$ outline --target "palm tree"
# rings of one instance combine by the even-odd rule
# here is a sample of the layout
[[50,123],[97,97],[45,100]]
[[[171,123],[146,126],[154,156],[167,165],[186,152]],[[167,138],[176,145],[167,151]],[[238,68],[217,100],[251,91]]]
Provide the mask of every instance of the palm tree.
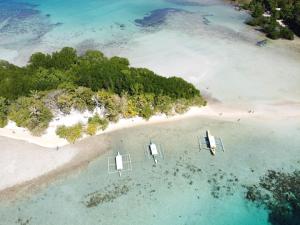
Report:
[[30,96],[34,98],[36,100],[40,99],[40,96],[37,90],[31,90],[30,92]]
[[30,113],[30,116],[38,117],[41,113],[39,109],[35,106],[31,106],[29,109]]

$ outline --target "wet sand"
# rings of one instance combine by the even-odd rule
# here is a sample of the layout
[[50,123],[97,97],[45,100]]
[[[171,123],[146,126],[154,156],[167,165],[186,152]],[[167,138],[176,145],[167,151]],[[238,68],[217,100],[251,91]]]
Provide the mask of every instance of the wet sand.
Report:
[[[21,141],[0,137],[0,143],[6,143],[4,147],[0,152],[9,147],[11,151],[18,151],[18,148],[27,155],[27,158],[19,158],[17,163],[19,173],[11,174],[12,179],[11,180],[10,187],[6,188],[2,185],[0,193],[0,199],[13,199],[36,191],[55,180],[63,177],[71,173],[75,173],[89,164],[94,159],[106,152],[110,141],[106,135],[102,135],[101,137],[96,136],[79,142],[75,144],[66,146],[58,150],[43,148],[39,146]],[[62,156],[67,153],[72,154],[73,158],[68,158],[68,162],[63,162],[56,160],[62,158]],[[43,166],[49,164],[49,171],[43,170]],[[22,157],[24,155],[16,153],[17,157]],[[6,165],[11,163],[7,160]],[[9,153],[10,157],[13,153]],[[46,156],[50,154],[52,156]],[[20,171],[24,169],[25,171]],[[1,173],[3,173],[2,169]]]

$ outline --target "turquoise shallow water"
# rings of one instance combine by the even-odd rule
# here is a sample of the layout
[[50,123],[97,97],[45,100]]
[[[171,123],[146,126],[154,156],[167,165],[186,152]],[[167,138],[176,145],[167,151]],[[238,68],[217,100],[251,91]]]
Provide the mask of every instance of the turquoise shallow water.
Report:
[[[99,49],[109,56],[116,55],[127,57],[133,66],[149,68],[159,74],[167,76],[180,76],[193,83],[205,94],[223,102],[237,104],[248,104],[251,109],[253,102],[267,104],[271,102],[297,101],[300,96],[298,85],[300,81],[300,68],[299,64],[300,54],[290,47],[285,48],[272,41],[264,48],[257,47],[256,42],[265,38],[262,34],[245,25],[245,20],[249,17],[246,12],[238,11],[218,0],[212,1],[198,0],[196,4],[189,4],[184,0],[141,0],[137,1],[129,0],[108,1],[104,0],[75,1],[67,0],[62,1],[18,0],[2,0],[0,5],[0,58],[19,64],[25,64],[32,53],[38,51],[52,52],[65,46],[75,47],[81,53],[88,49]],[[267,84],[272,79],[272,85]]]
[[[12,203],[0,202],[0,224],[32,224],[129,224],[216,225],[268,225],[268,212],[262,208],[258,208],[245,200],[243,185],[256,184],[260,176],[264,175],[268,169],[291,171],[299,167],[299,122],[297,118],[285,121],[242,120],[242,123],[194,118],[188,120],[123,130],[108,135],[111,143],[109,152],[92,162],[87,169],[69,176],[63,180],[59,180],[24,199],[20,199]],[[87,1],[77,0],[22,0],[0,1],[0,58],[23,64],[33,51],[52,51],[66,45],[76,47],[79,52],[89,48],[100,49],[110,56],[115,54],[128,57],[134,66],[145,66],[161,74],[172,75],[177,74],[194,83],[204,93],[225,103],[246,104],[247,111],[255,103],[271,104],[298,101],[300,96],[299,85],[300,77],[299,54],[272,44],[262,49],[254,45],[262,36],[243,24],[248,15],[244,12],[239,12],[219,1],[197,1],[201,4],[189,4],[185,1],[165,0],[91,0]],[[116,175],[107,175],[107,158],[120,149],[132,155],[133,171],[126,173],[120,178]],[[199,152],[196,138],[208,128],[224,140],[226,152],[213,157],[206,151]],[[153,162],[145,157],[143,147],[151,139],[163,144],[166,158],[153,168]],[[95,207],[87,208],[86,204],[92,193],[97,196],[105,196],[105,201]],[[114,187],[123,187],[122,191]],[[136,25],[136,20],[143,21]]]
[[[196,13],[202,17],[198,18],[200,23],[204,19],[210,23],[236,30],[240,30],[242,26],[242,21],[248,16],[244,13],[236,12],[231,8],[218,1],[201,1],[197,4],[189,4],[185,1],[147,0],[124,0],[120,1],[94,0],[85,1],[79,0],[50,1],[30,0],[22,1],[18,0],[8,1],[1,1],[1,6],[5,12],[0,20],[1,46],[3,49],[1,58],[7,59],[22,63],[26,62],[30,54],[34,51],[51,51],[66,46],[72,46],[84,50],[88,48],[98,48],[109,53],[115,53],[114,48],[126,47],[127,43],[144,32],[142,28],[135,23],[136,19],[142,19],[154,10],[162,10],[155,13],[151,19],[152,28],[156,29],[158,25],[165,21],[167,17],[175,13],[164,11],[170,9],[177,9],[179,14],[182,12],[187,13]],[[228,13],[233,14],[228,17]],[[22,47],[22,49],[15,47]]]
[[[274,169],[284,171],[291,171],[299,166],[299,154],[297,150],[297,140],[299,140],[299,123],[292,126],[281,121],[262,125],[252,121],[238,122],[224,122],[201,118],[192,118],[187,120],[157,125],[145,126],[119,131],[107,136],[112,142],[109,152],[92,162],[87,169],[57,181],[36,193],[12,203],[2,202],[0,206],[1,224],[18,224],[18,220],[23,221],[29,220],[31,224],[159,224],[179,224],[244,225],[268,225],[268,213],[262,208],[258,208],[245,200],[245,189],[241,186],[256,184],[259,178],[269,169]],[[199,151],[197,140],[197,135],[201,135],[207,128],[221,136],[225,144],[226,152],[217,152],[216,157],[212,157],[208,151]],[[122,177],[107,173],[107,158],[119,150],[131,154],[133,171],[124,172]],[[153,161],[145,156],[143,146],[151,139],[163,145],[165,160],[160,160],[157,167],[153,167]],[[91,194],[105,196],[105,200],[94,207],[86,207]],[[287,128],[292,135],[283,138]],[[122,194],[119,188],[124,187]]]
[[245,21],[250,16],[244,11],[238,11],[229,5],[220,0],[152,0],[115,0],[111,1],[105,0],[62,0],[1,0],[0,5],[0,58],[19,64],[25,64],[32,53],[38,51],[51,52],[66,46],[74,47],[81,53],[88,49],[99,49],[109,56],[117,55],[127,57],[132,66],[148,68],[159,74],[166,76],[179,76],[194,84],[208,99],[248,110],[252,108],[263,108],[272,105],[297,104],[300,98],[300,91],[299,87],[300,79],[300,55],[295,46],[281,41],[275,42],[269,41],[266,47],[262,48],[256,46],[256,42],[265,39],[264,35],[245,25]]

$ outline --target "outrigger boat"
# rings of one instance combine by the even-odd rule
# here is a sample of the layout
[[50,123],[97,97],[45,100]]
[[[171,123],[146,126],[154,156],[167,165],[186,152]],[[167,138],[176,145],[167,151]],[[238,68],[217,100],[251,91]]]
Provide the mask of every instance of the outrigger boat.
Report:
[[118,151],[116,158],[115,156],[116,166],[116,170],[118,171],[119,175],[120,176],[121,176],[121,172],[123,169],[123,160],[122,156]]
[[157,158],[156,157],[158,154],[158,152],[156,144],[152,143],[152,141],[150,141],[149,147],[150,153],[152,156],[156,165],[158,162]]
[[215,137],[211,135],[209,130],[207,130],[206,133],[206,137],[208,141],[208,146],[212,155],[215,155],[216,153],[216,146],[217,148],[216,144]]

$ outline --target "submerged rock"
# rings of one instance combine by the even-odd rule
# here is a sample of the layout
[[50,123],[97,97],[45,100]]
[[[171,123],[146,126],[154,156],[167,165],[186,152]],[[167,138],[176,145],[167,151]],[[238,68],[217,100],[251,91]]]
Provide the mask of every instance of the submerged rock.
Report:
[[170,14],[184,11],[184,10],[172,8],[162,8],[164,9],[159,9],[151,11],[149,14],[142,19],[136,19],[135,22],[138,26],[147,27],[153,27],[158,26],[164,23],[168,15]]
[[111,202],[119,197],[128,193],[129,192],[129,188],[127,185],[123,185],[121,186],[114,186],[114,188],[105,192],[98,191],[90,194],[86,196],[88,200],[83,203],[89,208],[98,206],[100,204],[108,202]]
[[266,46],[268,42],[268,40],[266,39],[259,41],[256,43],[257,46],[262,47]]
[[31,217],[28,219],[24,219],[18,218],[16,222],[16,224],[23,225],[29,225],[32,219]]
[[30,42],[38,40],[55,27],[60,25],[60,23],[52,24],[49,18],[50,16],[49,14],[43,15],[40,11],[36,9],[36,5],[28,3],[22,3],[18,1],[13,0],[11,1],[0,1],[0,40],[2,45],[14,43],[19,40],[20,41],[25,41]]
[[245,186],[247,190],[245,196],[246,199],[266,208],[269,212],[269,222],[273,225],[300,225],[300,171],[295,171],[291,173],[278,172],[273,170],[269,170],[264,176],[260,178],[259,184],[250,186]]
[[238,179],[233,173],[227,174],[221,170],[219,169],[217,173],[212,174],[212,177],[206,181],[210,184],[211,188],[211,194],[214,198],[218,198],[226,196],[232,196],[235,192],[235,187],[236,187],[238,183]]

